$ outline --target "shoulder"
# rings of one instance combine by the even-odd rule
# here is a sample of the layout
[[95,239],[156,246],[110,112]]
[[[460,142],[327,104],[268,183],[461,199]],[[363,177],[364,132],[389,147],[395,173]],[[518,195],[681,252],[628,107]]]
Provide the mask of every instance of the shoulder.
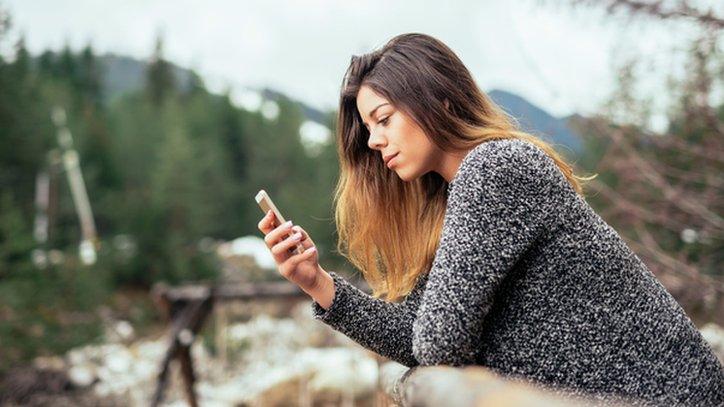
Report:
[[488,141],[480,144],[471,150],[463,160],[454,179],[455,184],[465,184],[469,187],[473,184],[478,185],[482,182],[498,182],[506,180],[530,181],[544,179],[550,179],[558,175],[562,176],[553,160],[546,152],[536,145],[528,141],[520,139],[503,139]]
[[552,216],[556,216],[575,194],[566,178],[552,157],[544,150],[531,142],[520,139],[505,139],[485,142],[477,146],[464,158],[449,190],[448,206],[451,216],[465,216],[477,219],[488,214],[492,217],[512,217],[518,219],[529,219],[528,224],[549,224]]
[[536,145],[526,140],[512,138],[506,139],[488,141],[480,144],[473,149],[464,160],[461,168],[466,164],[470,166],[485,164],[496,164],[500,165],[521,164],[534,165],[538,161],[549,159],[548,154]]

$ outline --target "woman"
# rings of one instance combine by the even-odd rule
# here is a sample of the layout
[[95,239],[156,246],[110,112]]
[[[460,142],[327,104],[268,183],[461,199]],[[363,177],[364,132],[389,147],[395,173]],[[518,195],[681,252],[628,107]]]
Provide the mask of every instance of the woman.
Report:
[[[258,224],[283,276],[305,290],[313,299],[314,316],[373,351],[410,367],[421,365],[482,365],[505,375],[528,379],[553,388],[605,397],[627,397],[644,403],[709,405],[724,404],[724,369],[680,306],[611,227],[596,214],[583,198],[579,178],[549,144],[521,131],[478,87],[459,58],[442,42],[422,34],[397,35],[381,49],[353,59],[342,84],[337,134],[341,174],[335,197],[340,252],[361,270],[374,293],[368,296],[335,273],[321,268],[313,241],[302,228],[289,222],[274,229],[270,213]],[[288,251],[300,241],[307,251],[296,255]]]

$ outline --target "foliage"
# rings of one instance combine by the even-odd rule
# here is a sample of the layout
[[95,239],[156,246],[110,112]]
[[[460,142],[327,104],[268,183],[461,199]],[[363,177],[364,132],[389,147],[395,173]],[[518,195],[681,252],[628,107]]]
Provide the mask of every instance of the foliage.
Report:
[[[256,226],[263,215],[252,198],[259,189],[267,189],[287,216],[308,230],[320,248],[322,261],[335,267],[345,263],[328,251],[334,247],[334,228],[331,219],[331,197],[337,171],[334,144],[327,144],[318,156],[308,157],[299,137],[299,126],[306,120],[298,103],[282,97],[276,101],[280,112],[275,119],[234,106],[229,94],[218,95],[208,92],[200,78],[192,73],[190,81],[179,83],[172,65],[163,58],[163,42],[159,37],[147,69],[145,85],[140,89],[110,98],[103,86],[103,66],[90,45],[76,53],[67,46],[59,53],[47,51],[34,58],[27,52],[22,38],[16,45],[13,58],[0,59],[0,195],[0,349],[0,360],[12,363],[40,354],[59,352],[99,336],[101,308],[113,305],[113,293],[124,287],[146,290],[157,281],[175,283],[218,279],[220,266],[202,239],[227,240],[246,235],[261,236]],[[60,148],[50,113],[56,105],[65,109],[99,235],[98,263],[90,266],[81,264],[77,255],[80,236],[79,222],[65,172],[59,160]],[[36,215],[36,176],[44,171],[51,178],[48,241],[35,241],[32,222]]]
[[577,127],[586,140],[586,153],[580,160],[587,172],[599,173],[599,177],[591,184],[593,192],[589,200],[598,213],[620,233],[637,254],[667,287],[695,320],[724,322],[724,275],[721,267],[724,250],[724,187],[721,176],[724,166],[721,153],[724,149],[724,104],[715,100],[715,90],[724,88],[724,56],[718,46],[716,33],[704,31],[701,37],[692,43],[689,50],[688,68],[684,77],[670,79],[668,84],[675,101],[668,107],[668,128],[661,134],[647,128],[651,113],[651,98],[642,98],[633,91],[636,82],[635,67],[639,61],[631,61],[621,68],[618,88],[601,115],[579,120]]

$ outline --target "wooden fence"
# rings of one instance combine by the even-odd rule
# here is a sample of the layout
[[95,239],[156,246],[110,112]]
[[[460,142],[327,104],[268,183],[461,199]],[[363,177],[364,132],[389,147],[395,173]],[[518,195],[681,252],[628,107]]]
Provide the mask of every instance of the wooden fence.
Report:
[[[530,383],[506,379],[483,367],[473,366],[461,368],[442,366],[416,367],[411,369],[373,354],[379,365],[378,387],[374,401],[374,406],[457,406],[461,407],[476,406],[580,406],[599,405],[590,400],[568,397],[542,389]],[[168,382],[170,362],[179,359],[183,381],[183,388],[188,404],[194,407],[199,406],[194,389],[195,377],[190,348],[215,304],[221,302],[267,299],[296,301],[309,299],[308,295],[297,287],[286,282],[274,282],[236,285],[224,285],[213,287],[196,285],[172,288],[164,285],[156,285],[152,292],[154,299],[167,316],[169,323],[168,347],[159,369],[157,385],[152,402],[153,407],[162,402]],[[307,406],[312,404],[308,397],[304,397]],[[345,405],[354,405],[350,400],[346,400]]]

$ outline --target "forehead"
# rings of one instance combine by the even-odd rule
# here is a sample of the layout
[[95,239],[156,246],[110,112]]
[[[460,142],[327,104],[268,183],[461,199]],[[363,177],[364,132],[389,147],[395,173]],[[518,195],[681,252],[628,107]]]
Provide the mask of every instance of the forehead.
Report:
[[380,95],[374,92],[369,86],[363,85],[358,92],[356,100],[358,109],[360,114],[363,118],[367,118],[369,114],[373,109],[381,104],[390,102],[387,99]]

